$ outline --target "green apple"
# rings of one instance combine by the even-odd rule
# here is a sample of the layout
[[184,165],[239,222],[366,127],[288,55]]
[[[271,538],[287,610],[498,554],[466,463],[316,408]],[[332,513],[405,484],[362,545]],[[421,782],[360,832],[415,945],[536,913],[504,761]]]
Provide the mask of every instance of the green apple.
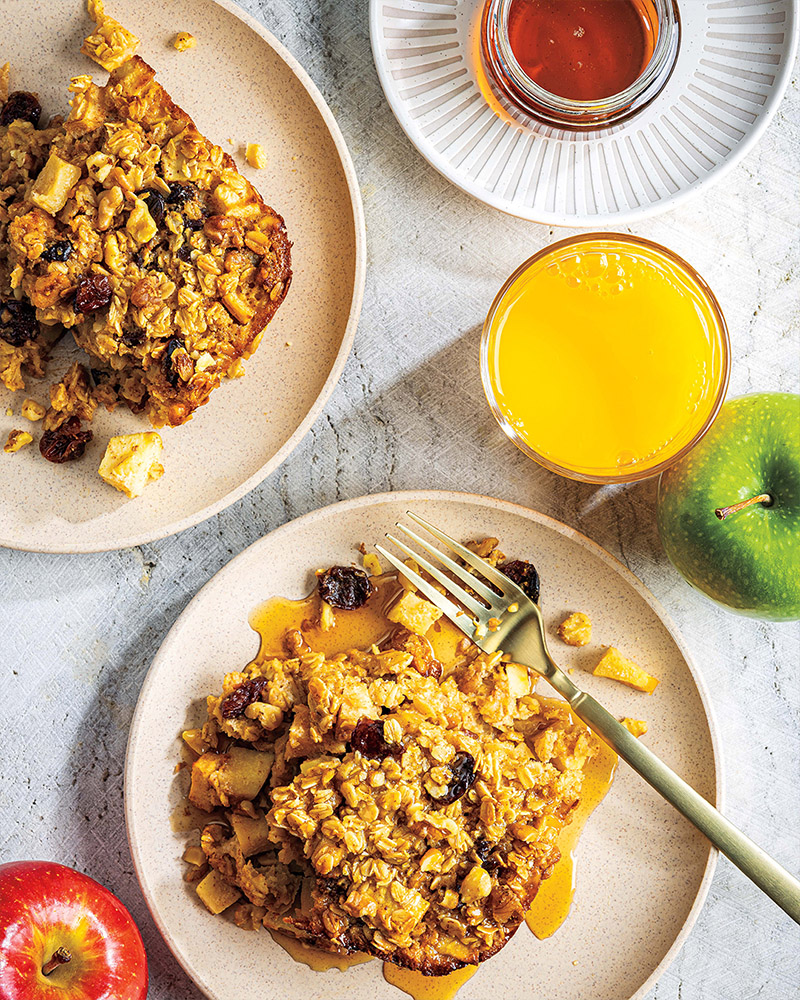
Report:
[[662,543],[671,561],[689,582],[716,601],[740,613],[769,620],[791,620],[800,619],[800,395],[766,392],[741,397],[725,403],[708,433],[691,452],[660,476],[658,497],[658,524]]

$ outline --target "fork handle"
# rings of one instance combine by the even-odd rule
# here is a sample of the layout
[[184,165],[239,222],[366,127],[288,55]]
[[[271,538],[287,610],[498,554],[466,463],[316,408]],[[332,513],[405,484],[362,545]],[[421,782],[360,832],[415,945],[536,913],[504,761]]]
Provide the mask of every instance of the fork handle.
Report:
[[592,697],[576,687],[561,670],[547,679],[567,700],[575,713],[646,781],[703,833],[717,848],[795,921],[800,925],[800,882],[745,835],[635,737]]

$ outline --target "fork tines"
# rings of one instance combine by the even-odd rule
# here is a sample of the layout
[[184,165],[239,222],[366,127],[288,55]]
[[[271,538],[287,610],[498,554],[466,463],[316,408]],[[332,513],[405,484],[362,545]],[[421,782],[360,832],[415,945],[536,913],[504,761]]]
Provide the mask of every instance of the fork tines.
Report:
[[[408,517],[424,528],[494,586],[488,586],[465,567],[405,525],[397,523],[397,528],[436,561],[431,561],[390,533],[386,537],[399,549],[418,564],[431,579],[444,587],[449,597],[445,595],[427,579],[409,567],[382,546],[377,546],[378,551],[426,597],[437,606],[462,629],[471,633],[485,629],[488,623],[503,616],[511,606],[525,599],[523,592],[506,576],[487,562],[418,515],[407,512]],[[453,576],[468,586],[470,593],[453,580]]]

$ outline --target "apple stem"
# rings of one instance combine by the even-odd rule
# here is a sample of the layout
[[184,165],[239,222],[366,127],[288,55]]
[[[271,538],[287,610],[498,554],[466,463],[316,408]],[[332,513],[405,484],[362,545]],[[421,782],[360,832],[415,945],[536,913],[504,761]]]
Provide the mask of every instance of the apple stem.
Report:
[[773,502],[773,498],[767,494],[760,494],[760,495],[744,500],[730,506],[715,509],[714,513],[719,520],[724,520],[730,515],[738,512],[757,503],[763,504],[765,506],[771,506]]
[[63,965],[69,963],[72,958],[70,951],[62,947],[58,947],[52,956],[42,967],[42,975],[47,976]]

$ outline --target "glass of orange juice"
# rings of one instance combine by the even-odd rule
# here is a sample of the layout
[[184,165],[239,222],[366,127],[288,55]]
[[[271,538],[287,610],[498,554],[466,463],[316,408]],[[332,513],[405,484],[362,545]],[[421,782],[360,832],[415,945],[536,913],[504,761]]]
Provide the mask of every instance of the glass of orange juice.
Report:
[[513,273],[495,298],[484,325],[481,346],[482,378],[488,401],[501,427],[520,449],[548,469],[577,480],[601,483],[634,481],[654,476],[687,452],[710,427],[725,397],[729,376],[729,336],[718,301],[702,278],[683,259],[653,242],[626,235],[599,232],[563,240],[536,253]]

